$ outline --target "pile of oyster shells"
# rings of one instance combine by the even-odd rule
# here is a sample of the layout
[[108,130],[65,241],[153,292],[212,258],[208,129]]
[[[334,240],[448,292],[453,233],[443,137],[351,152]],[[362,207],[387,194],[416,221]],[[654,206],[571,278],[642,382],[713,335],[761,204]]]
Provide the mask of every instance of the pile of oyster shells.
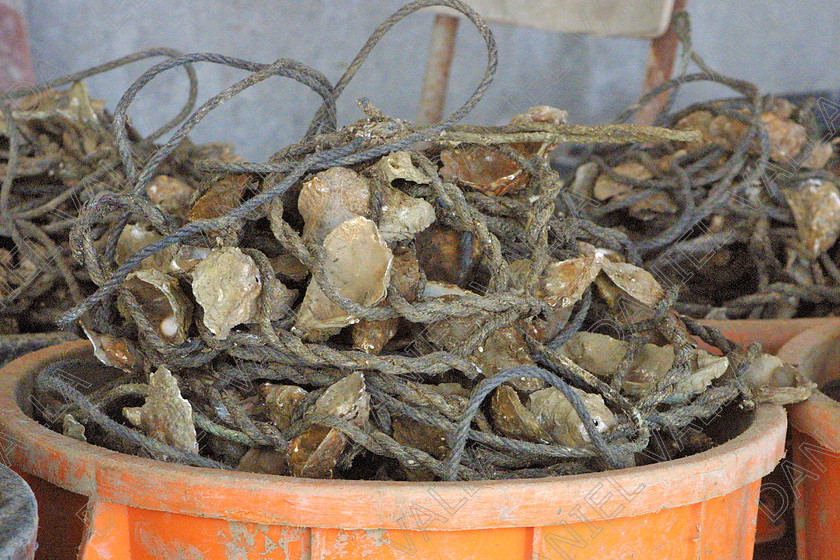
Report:
[[[666,389],[667,399],[657,401],[656,409],[689,405],[708,391],[737,378],[749,387],[753,402],[791,402],[808,397],[812,386],[791,367],[770,356],[735,352],[723,356],[699,347],[674,312],[667,311],[667,293],[649,272],[628,262],[618,251],[573,238],[562,249],[550,250],[534,278],[532,255],[511,251],[510,239],[497,235],[510,274],[509,294],[533,299],[540,309],[526,309],[487,329],[500,315],[488,310],[457,311],[444,319],[400,316],[377,320],[364,319],[348,308],[435,302],[454,305],[463,298],[481,298],[486,287],[488,250],[471,232],[454,227],[429,184],[441,179],[471,201],[527,214],[540,194],[534,193],[532,171],[517,164],[517,156],[545,161],[554,144],[533,142],[512,144],[510,153],[496,147],[449,142],[424,147],[424,152],[396,151],[358,167],[333,167],[309,175],[284,198],[275,200],[263,214],[207,235],[204,243],[174,243],[148,257],[124,280],[115,304],[121,325],[105,334],[84,318],[81,322],[101,362],[126,372],[120,382],[143,397],[129,403],[116,399],[120,417],[148,436],[181,451],[206,455],[238,470],[319,478],[350,477],[432,480],[440,475],[382,444],[366,444],[367,438],[412,449],[440,463],[452,453],[454,433],[480,381],[519,366],[538,366],[538,349],[551,349],[552,358],[577,373],[572,387],[598,432],[611,441],[625,441],[629,415],[595,386],[603,382],[633,406]],[[592,447],[590,430],[563,391],[527,374],[496,387],[474,417],[471,428],[488,435],[576,450]],[[223,216],[262,189],[260,175],[232,172],[197,182],[165,174],[156,175],[147,188],[148,199],[177,224]],[[164,236],[139,215],[122,225],[114,255],[116,266]],[[434,356],[468,366],[438,367],[438,374],[393,375],[384,370],[389,356]],[[485,476],[535,476],[605,468],[592,452],[556,471],[544,458],[518,473],[491,469]],[[212,361],[191,365],[168,363],[160,345],[175,349],[199,339],[223,352]],[[317,365],[293,359],[307,352],[371,357],[367,366]],[[59,424],[67,435],[86,440],[91,419],[80,409],[49,420]],[[539,106],[516,118],[514,123],[563,123],[566,112]],[[242,344],[289,349],[285,365],[276,358],[240,357]],[[292,232],[319,260],[310,262],[276,239],[290,239]],[[675,339],[645,324],[662,320],[663,309],[679,332]],[[709,437],[678,443],[686,454],[715,444]],[[423,416],[400,413],[400,405],[438,416],[440,422],[422,421]],[[398,406],[389,406],[376,394],[390,383]],[[628,454],[626,465],[650,462],[643,453]],[[220,372],[224,367],[249,379],[244,385]],[[260,434],[273,433],[274,443],[266,443]],[[477,209],[472,219],[490,221]],[[576,313],[586,320],[574,327]],[[685,373],[672,381],[675,368]]]
[[[681,111],[667,119],[675,129],[700,131],[701,137],[695,141],[635,149],[621,149],[578,166],[572,190],[588,202],[581,208],[601,224],[618,229],[636,242],[651,239],[670,229],[688,214],[716,198],[730,201],[703,215],[697,224],[668,244],[643,254],[647,266],[658,271],[657,278],[682,286],[679,309],[694,316],[710,318],[781,318],[840,315],[840,163],[836,150],[836,108],[822,97],[799,107],[782,98],[763,98],[758,121],[766,133],[767,145],[763,148],[758,136],[749,141],[751,112],[745,108],[733,109],[731,101],[714,101]],[[727,167],[737,156],[743,142],[747,142],[741,167]],[[762,154],[768,159],[761,173],[753,173]]]
[[[111,119],[103,101],[91,98],[85,83],[79,81],[67,89],[42,91],[15,99],[11,106],[11,120],[0,116],[0,169],[4,178],[13,173],[0,226],[0,335],[52,331],[56,329],[55,323],[63,313],[94,291],[95,285],[86,270],[71,255],[69,235],[83,205],[100,192],[118,192],[125,188],[127,181],[117,152]],[[195,180],[192,163],[205,158],[222,159],[233,157],[230,146],[213,144],[195,146],[187,142],[177,154],[167,159],[161,167],[163,175],[149,192],[152,201],[162,201],[164,208],[171,209],[172,204],[184,204],[185,182]],[[146,141],[131,127],[131,146],[138,156],[147,155],[154,146]],[[10,171],[11,139],[13,131],[17,139],[17,163]],[[135,226],[125,235],[143,235]]]

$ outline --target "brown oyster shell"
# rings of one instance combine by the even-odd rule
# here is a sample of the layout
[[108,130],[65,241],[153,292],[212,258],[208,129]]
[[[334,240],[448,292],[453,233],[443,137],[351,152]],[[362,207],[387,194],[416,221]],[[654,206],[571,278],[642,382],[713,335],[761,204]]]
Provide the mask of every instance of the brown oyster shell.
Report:
[[481,254],[481,246],[477,238],[469,232],[457,230],[435,223],[416,235],[416,247],[418,260],[428,279],[453,284],[459,284],[464,281],[480,258]]
[[447,149],[442,151],[440,155],[443,166],[440,170],[441,177],[445,180],[466,185],[491,196],[500,196],[520,190],[528,185],[529,175],[508,157],[498,150],[487,146],[475,145],[462,148]]
[[[286,454],[287,461],[292,472],[296,476],[314,478],[331,478],[339,459],[347,444],[347,438],[339,431],[324,426],[314,425],[298,436],[290,441]],[[364,376],[357,372],[345,377],[330,386],[305,414],[304,418],[314,415],[324,415],[337,416],[359,427],[364,426],[368,421],[370,409],[369,396],[365,388]]]
[[[362,319],[352,327],[353,347],[372,354],[379,354],[387,343],[396,335],[400,324],[400,318],[394,318],[381,321],[370,321]],[[410,303],[417,300],[421,277],[421,273],[416,255],[413,249],[409,249],[394,255],[392,263],[391,278],[390,282],[392,287],[396,289],[398,293]]]
[[291,425],[292,417],[298,404],[308,392],[297,386],[265,383],[260,386],[260,393],[263,398],[267,415],[279,430],[287,430]]
[[189,206],[189,204],[196,190],[190,186],[184,181],[176,177],[161,174],[154,177],[146,187],[146,192],[152,203],[162,210],[169,213],[177,215],[183,213]]

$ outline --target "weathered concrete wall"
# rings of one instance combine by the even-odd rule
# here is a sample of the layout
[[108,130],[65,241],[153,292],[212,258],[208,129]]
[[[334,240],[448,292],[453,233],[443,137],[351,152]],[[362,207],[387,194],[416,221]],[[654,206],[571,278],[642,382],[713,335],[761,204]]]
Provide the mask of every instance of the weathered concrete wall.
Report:
[[[256,0],[26,0],[37,75],[44,80],[151,46],[169,46],[186,52],[211,51],[267,63],[281,57],[296,58],[336,80],[377,24],[404,3],[400,0],[369,2],[357,0],[326,1]],[[720,72],[754,81],[767,92],[840,89],[840,3],[835,0],[690,0],[696,47]],[[534,104],[551,104],[568,109],[574,122],[605,122],[638,96],[647,53],[646,41],[562,35],[494,25],[502,63],[494,86],[469,119],[473,122],[501,123]],[[193,135],[199,140],[232,140],[246,157],[262,158],[300,136],[317,106],[317,96],[294,84],[271,80],[250,89],[209,115]],[[340,122],[349,122],[360,116],[353,99],[364,96],[389,114],[412,119],[416,114],[432,16],[422,12],[398,26],[381,44],[347,91],[340,107]],[[145,132],[175,114],[187,91],[182,73],[171,72],[156,80],[139,98],[133,115]],[[480,76],[484,57],[481,40],[470,27],[460,26],[448,108],[453,110],[468,96]],[[113,107],[123,90],[149,65],[142,62],[88,81],[93,92]],[[204,63],[198,69],[201,82],[200,97],[205,99],[242,76],[243,72]],[[722,88],[695,86],[680,96],[682,101],[727,93]]]

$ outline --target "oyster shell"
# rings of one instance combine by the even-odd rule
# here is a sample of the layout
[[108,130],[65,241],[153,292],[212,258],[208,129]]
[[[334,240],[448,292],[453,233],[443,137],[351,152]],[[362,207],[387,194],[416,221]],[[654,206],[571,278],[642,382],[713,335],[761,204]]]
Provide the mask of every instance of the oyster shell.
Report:
[[[543,429],[551,436],[555,443],[571,447],[577,447],[585,445],[590,442],[590,438],[580,418],[569,401],[561,391],[553,387],[549,387],[532,393],[529,397],[527,408],[534,416]],[[606,405],[602,396],[586,392],[576,388],[572,388],[578,395],[595,422],[595,429],[602,433],[617,424],[617,418]]]
[[302,237],[305,241],[318,244],[324,243],[326,236],[343,222],[358,216],[369,217],[370,193],[370,185],[369,180],[350,169],[342,167],[333,167],[316,174],[303,184],[297,203],[298,209],[304,221]]
[[280,385],[269,383],[265,383],[260,386],[260,392],[265,403],[265,408],[269,417],[278,429],[282,431],[288,429],[291,425],[293,416],[295,409],[301,400],[307,393],[307,391],[297,386],[285,385]]
[[[618,182],[606,174],[602,174],[596,179],[593,190],[593,196],[600,201],[605,201],[618,196],[624,195],[632,190],[633,186],[629,184]],[[635,161],[629,161],[616,166],[613,171],[623,176],[640,181],[651,179],[654,175],[643,165]]]
[[[629,343],[601,334],[582,331],[575,334],[558,350],[560,354],[567,356],[584,369],[607,381],[611,380],[628,350]],[[628,374],[623,381],[622,388],[628,395],[639,397],[647,395],[669,371],[673,365],[675,357],[673,347],[669,345],[662,346],[646,343],[641,346],[636,357],[631,364]],[[689,362],[691,373],[675,385],[674,392],[682,396],[700,394],[716,379],[720,377],[727,371],[729,364],[728,358],[713,355],[703,350],[695,350]]]
[[83,442],[87,442],[85,431],[85,426],[77,421],[72,414],[68,413],[62,417],[62,431],[63,435],[76,439]]
[[[478,145],[471,145],[452,149],[443,150],[440,155],[443,166],[440,170],[441,177],[448,181],[464,184],[491,196],[500,196],[518,191],[527,186],[530,178],[529,174],[518,166],[512,159],[493,147]],[[516,115],[511,121],[511,125],[524,125],[536,123],[559,124],[565,123],[568,112],[548,106],[537,106],[529,109],[527,113]],[[556,147],[555,143],[529,142],[512,144],[511,147],[527,158],[542,156]]]
[[477,238],[470,232],[457,230],[435,223],[416,235],[416,247],[418,260],[428,279],[453,284],[458,284],[464,281],[480,258],[481,254],[481,247]]
[[148,436],[187,452],[198,453],[195,427],[192,418],[192,408],[189,402],[182,397],[175,378],[165,366],[160,366],[150,374],[149,382],[150,390],[142,407],[123,408],[123,415],[134,425],[141,428]]
[[[121,265],[130,257],[148,245],[163,238],[148,224],[129,223],[123,228],[118,239],[114,258],[117,265]],[[159,251],[144,259],[140,264],[140,268],[152,268],[165,270],[172,256],[178,249],[173,245]]]
[[799,372],[797,368],[772,355],[762,353],[749,365],[744,373],[744,380],[751,389],[757,401],[770,403],[778,405],[786,405],[806,400],[818,386]]
[[[546,105],[532,107],[525,113],[516,115],[511,119],[510,124],[515,125],[526,125],[532,123],[539,123],[559,125],[565,124],[568,116],[567,111]],[[512,144],[511,146],[526,157],[530,158],[536,156],[542,157],[556,148],[560,144],[556,143],[529,142],[525,143]]]
[[438,459],[446,458],[450,450],[445,431],[416,421],[407,417],[399,416],[393,419],[392,428],[393,432],[392,436],[398,443],[419,449]]
[[664,298],[665,292],[653,275],[641,268],[627,263],[615,262],[605,259],[602,265],[603,274],[596,277],[595,283],[604,299],[614,310],[616,318],[622,323],[632,323],[651,318],[652,308]]
[[186,245],[175,245],[176,249],[169,262],[168,271],[174,274],[184,275],[192,271],[198,263],[207,258],[211,250],[211,248]]
[[[331,478],[339,459],[347,444],[347,438],[339,431],[324,426],[314,425],[290,441],[286,454],[287,463],[295,476],[314,478]],[[357,372],[343,378],[329,387],[305,414],[304,419],[315,414],[337,416],[359,427],[364,426],[368,421],[370,409],[369,396],[365,389],[364,375]]]
[[462,148],[446,149],[441,152],[440,156],[443,166],[440,170],[441,177],[446,181],[455,182],[466,185],[491,196],[499,196],[520,190],[528,184],[529,175],[512,160],[497,149],[488,146],[475,145]]
[[512,388],[503,385],[497,387],[491,400],[491,410],[494,427],[510,438],[539,443],[551,443],[552,439],[539,423],[534,415],[522,403],[518,395]]
[[242,197],[250,180],[249,175],[239,174],[226,177],[214,183],[206,190],[200,196],[193,204],[188,213],[188,221],[217,218],[225,215],[241,204]]
[[382,213],[378,223],[380,233],[385,241],[389,243],[413,239],[414,235],[428,228],[436,220],[435,211],[431,204],[420,198],[414,198],[394,188],[388,188],[383,195]]
[[426,184],[430,183],[429,177],[415,166],[411,160],[410,153],[403,151],[396,151],[382,157],[374,164],[373,168],[388,185],[399,179],[408,181],[419,184]]
[[169,213],[177,215],[185,211],[196,190],[182,180],[178,178],[167,175],[156,175],[146,187],[146,192],[152,203],[162,210]]
[[238,464],[236,470],[242,472],[247,472],[276,475],[285,475],[289,473],[285,453],[270,449],[260,448],[251,448],[243,455]]
[[[789,163],[800,153],[807,142],[807,132],[805,127],[790,119],[793,106],[785,100],[776,99],[770,109],[761,114],[761,120],[768,134],[771,160],[781,163]],[[687,148],[691,150],[710,143],[715,143],[729,150],[734,150],[744,137],[749,127],[746,123],[736,120],[724,115],[714,115],[708,111],[694,111],[680,120],[674,127],[679,130],[693,128],[701,132],[703,140],[687,144]],[[754,154],[760,153],[760,146],[756,138],[749,147],[749,151]]]
[[231,329],[240,324],[252,321],[256,315],[258,299],[262,291],[262,284],[258,268],[253,259],[235,247],[214,248],[207,257],[194,267],[192,286],[195,299],[204,311],[203,322],[216,338],[222,340],[227,338]]
[[[643,220],[650,220],[658,214],[674,214],[680,210],[669,193],[665,191],[655,191],[644,198],[632,204],[628,208],[630,216]],[[593,190],[593,195],[597,200],[604,201],[613,199],[619,201],[636,193],[635,187],[627,183],[619,182],[606,175],[602,175],[596,180]],[[650,179],[654,176],[646,167],[636,161],[631,161],[616,166],[613,170],[620,174],[639,181]]]
[[[674,356],[673,348],[669,346],[660,347],[652,344],[645,344],[642,349],[631,372],[624,381],[622,388],[631,396],[642,396],[651,392],[662,377],[666,374],[673,364]],[[674,386],[674,396],[671,400],[685,401],[687,397],[700,394],[727,371],[729,364],[729,359],[724,356],[716,356],[701,350],[695,350],[689,361],[691,373]]]
[[[143,312],[155,329],[158,335],[165,340],[174,344],[183,343],[187,338],[189,328],[191,324],[193,308],[192,303],[182,291],[177,279],[155,269],[142,269],[131,273],[127,276],[123,284],[124,288],[132,293],[142,307]],[[118,299],[118,303],[121,311],[126,318],[130,317],[124,302]]]
[[101,363],[130,372],[142,372],[144,360],[140,352],[129,339],[115,337],[105,334],[97,333],[82,325],[83,331],[92,344],[94,354]]
[[[584,369],[601,378],[608,379],[612,377],[627,351],[628,343],[603,334],[581,331],[576,333],[564,344],[557,350],[561,354],[567,356]],[[670,357],[673,361],[673,351]]]
[[600,272],[606,259],[602,252],[596,251],[591,254],[549,264],[543,272],[534,290],[534,295],[553,306],[570,307],[580,300],[587,287],[589,287]]
[[807,142],[807,132],[804,126],[772,111],[762,113],[761,119],[768,133],[770,145],[770,158],[781,163],[787,163],[791,161],[800,153]]
[[392,318],[380,321],[370,321],[362,319],[353,326],[352,333],[353,347],[368,353],[375,354],[379,354],[385,346],[397,333],[399,328],[400,322],[400,318]]
[[810,155],[802,163],[803,167],[811,169],[821,169],[825,167],[828,162],[834,155],[834,146],[828,142],[816,142]]
[[[486,378],[510,368],[523,365],[535,365],[529,353],[522,333],[514,325],[506,325],[495,330],[487,336],[483,343],[476,348],[469,358],[479,369]],[[528,393],[544,387],[546,383],[536,377],[528,376],[523,376],[511,379],[506,382],[517,390]],[[460,344],[464,339],[454,338],[450,343]]]
[[[479,346],[467,357],[484,377],[489,377],[509,368],[522,365],[534,365],[521,331],[515,325],[505,325],[491,332]],[[453,317],[427,324],[422,336],[434,347],[453,353],[460,353],[465,342],[472,338],[483,324],[493,316],[484,310],[466,317]],[[530,392],[545,386],[544,382],[532,376],[523,376],[506,382],[521,392]],[[452,295],[444,295],[443,298],[450,299]]]
[[824,252],[834,245],[840,234],[840,191],[834,183],[820,179],[809,179],[794,189],[785,189],[783,193],[793,213],[799,235],[802,242],[802,256],[811,261],[815,260]]
[[[374,222],[362,217],[355,217],[340,224],[324,239],[324,269],[328,279],[339,295],[362,305],[373,306],[384,299],[390,280],[393,255],[381,237]],[[293,331],[306,338],[321,338],[335,334],[345,326],[356,323],[359,319],[328,299],[314,278],[309,283]]]
[[[380,353],[386,344],[396,335],[400,322],[400,317],[379,321],[368,321],[364,319],[353,325],[352,335],[354,348],[375,354]],[[398,293],[410,303],[417,300],[421,273],[415,252],[411,249],[394,255],[392,263],[391,278],[390,282],[392,287],[396,289]]]

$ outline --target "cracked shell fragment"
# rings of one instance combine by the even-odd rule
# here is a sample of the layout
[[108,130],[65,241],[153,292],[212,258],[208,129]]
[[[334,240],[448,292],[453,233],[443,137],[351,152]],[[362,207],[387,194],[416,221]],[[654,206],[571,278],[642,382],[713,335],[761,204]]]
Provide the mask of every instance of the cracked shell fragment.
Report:
[[793,213],[798,233],[802,243],[803,257],[813,261],[834,245],[840,234],[840,191],[834,183],[820,179],[809,179],[796,188],[783,190],[783,193]]
[[149,377],[150,390],[143,407],[123,408],[123,415],[134,425],[142,429],[146,435],[183,451],[197,453],[198,447],[195,428],[192,418],[192,408],[189,402],[182,397],[176,379],[165,366],[159,366]]
[[[582,446],[589,443],[590,439],[582,421],[569,401],[561,391],[553,387],[548,387],[530,395],[527,407],[532,413],[543,428],[553,439],[557,444],[573,447]],[[602,396],[586,392],[576,388],[572,388],[582,401],[584,406],[591,415],[597,431],[602,433],[617,424],[617,418],[606,405]]]
[[[328,280],[339,295],[361,305],[372,306],[384,300],[390,280],[393,255],[380,235],[374,222],[362,217],[357,217],[341,223],[324,239],[324,270]],[[335,334],[343,327],[356,323],[359,319],[328,299],[315,278],[311,278],[293,330],[303,337],[318,338]]]
[[262,290],[262,286],[258,268],[253,259],[237,248],[227,247],[212,250],[209,255],[194,268],[192,286],[195,299],[204,311],[203,323],[220,340],[226,339],[234,326],[251,321],[257,313],[257,302]]

